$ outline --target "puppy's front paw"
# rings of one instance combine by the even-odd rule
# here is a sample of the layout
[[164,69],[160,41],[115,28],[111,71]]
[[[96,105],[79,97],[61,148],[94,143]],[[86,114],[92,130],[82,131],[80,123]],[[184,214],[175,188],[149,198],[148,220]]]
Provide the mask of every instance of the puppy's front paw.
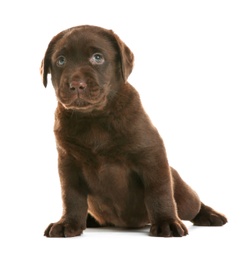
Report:
[[60,222],[52,223],[47,227],[47,228],[44,233],[44,236],[49,237],[72,237],[81,235],[81,234],[83,231],[84,227],[79,225],[76,223],[69,223],[65,221],[58,221]]
[[164,237],[172,237],[172,236],[176,237],[180,237],[184,236],[188,234],[188,231],[184,224],[179,220],[173,220],[170,222],[163,222],[159,224],[152,224],[150,230],[150,234],[151,236]]

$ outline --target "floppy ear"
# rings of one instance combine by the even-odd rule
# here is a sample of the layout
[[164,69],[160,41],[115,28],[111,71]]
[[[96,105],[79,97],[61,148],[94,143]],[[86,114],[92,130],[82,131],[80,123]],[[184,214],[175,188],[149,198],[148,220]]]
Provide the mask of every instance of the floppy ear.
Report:
[[49,44],[45,53],[45,55],[41,63],[40,72],[40,73],[42,77],[43,84],[46,88],[47,84],[47,76],[50,72],[51,74],[51,58],[54,48],[55,45],[58,41],[60,39],[63,37],[66,31],[65,31],[60,32],[60,33],[53,37]]
[[121,59],[121,69],[123,78],[125,82],[126,82],[133,69],[134,57],[133,53],[131,51],[121,39],[113,32],[112,32],[115,38],[119,48]]
[[46,49],[45,55],[41,63],[40,72],[42,78],[43,84],[46,88],[47,84],[47,76],[51,71],[50,72],[51,66],[51,57],[53,49],[55,43],[53,38],[49,44],[47,50]]
[[43,84],[46,88],[47,84],[47,74],[50,73],[50,67],[49,60],[44,57],[41,63],[40,72],[42,78]]

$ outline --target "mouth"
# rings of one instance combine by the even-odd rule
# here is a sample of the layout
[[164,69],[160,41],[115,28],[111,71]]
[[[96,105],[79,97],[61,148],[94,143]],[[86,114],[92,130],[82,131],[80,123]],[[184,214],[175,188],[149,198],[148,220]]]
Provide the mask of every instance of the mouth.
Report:
[[92,105],[90,102],[88,102],[81,98],[76,98],[70,105],[70,106],[74,107],[78,108],[77,107],[81,108],[88,107]]
[[83,99],[79,97],[75,98],[73,101],[68,104],[62,103],[65,108],[68,109],[79,110],[83,112],[87,112],[95,110],[100,110],[104,108],[107,102],[107,100],[105,96],[103,96],[100,100],[96,101],[98,100],[90,101],[90,102]]

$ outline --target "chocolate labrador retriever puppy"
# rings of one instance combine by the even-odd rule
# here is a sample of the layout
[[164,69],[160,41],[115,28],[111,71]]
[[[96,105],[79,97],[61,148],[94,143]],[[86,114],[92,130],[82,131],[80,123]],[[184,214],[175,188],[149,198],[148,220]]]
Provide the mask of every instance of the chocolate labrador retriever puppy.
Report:
[[188,234],[187,229],[181,220],[191,220],[195,225],[208,226],[221,226],[227,222],[227,218],[201,202],[198,196],[181,178],[175,169],[169,166],[164,145],[162,140],[143,108],[138,93],[127,81],[133,67],[134,56],[130,50],[113,31],[98,27],[85,25],[71,28],[61,32],[53,38],[49,44],[41,66],[41,71],[44,85],[47,86],[47,76],[50,72],[52,81],[58,101],[58,105],[55,114],[55,121],[54,130],[56,138],[58,154],[58,166],[62,192],[63,206],[63,215],[58,222],[50,224],[45,231],[45,237],[69,237],[81,235],[82,231],[87,227],[100,226],[113,226],[125,228],[139,228],[150,224],[150,235],[162,237],[183,236]]

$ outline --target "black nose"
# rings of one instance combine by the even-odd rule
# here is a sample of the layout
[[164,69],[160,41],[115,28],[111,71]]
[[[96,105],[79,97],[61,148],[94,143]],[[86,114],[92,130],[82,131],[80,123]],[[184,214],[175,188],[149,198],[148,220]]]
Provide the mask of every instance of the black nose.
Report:
[[72,81],[69,85],[70,90],[74,92],[75,91],[76,91],[80,92],[84,90],[87,86],[86,82],[82,81]]

